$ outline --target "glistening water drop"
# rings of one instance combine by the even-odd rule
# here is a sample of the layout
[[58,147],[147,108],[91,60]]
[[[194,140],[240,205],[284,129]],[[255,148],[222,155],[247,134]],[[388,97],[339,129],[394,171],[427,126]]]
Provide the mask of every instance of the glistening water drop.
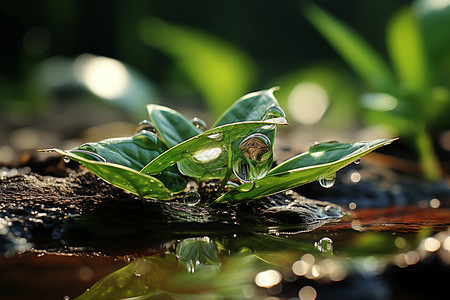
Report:
[[330,176],[323,178],[319,179],[319,183],[322,187],[327,188],[331,188],[334,184],[336,180],[335,177],[336,179],[335,174],[334,176]]

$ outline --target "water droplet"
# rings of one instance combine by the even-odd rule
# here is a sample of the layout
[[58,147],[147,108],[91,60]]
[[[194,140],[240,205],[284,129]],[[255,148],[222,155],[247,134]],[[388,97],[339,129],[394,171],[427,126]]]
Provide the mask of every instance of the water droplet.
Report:
[[193,158],[199,162],[204,163],[209,162],[219,157],[222,152],[222,149],[220,148],[210,148],[212,149],[207,149],[199,151],[194,154],[193,153]]
[[331,253],[333,252],[333,242],[330,238],[326,237],[325,237],[314,243],[315,248],[320,252]]
[[188,150],[186,150],[182,152],[181,155],[183,158],[186,158],[191,156],[190,151]]
[[330,188],[334,185],[336,176],[334,175],[319,179],[319,183],[322,187],[326,188]]
[[253,189],[255,185],[254,182],[246,182],[239,186],[239,191],[243,192],[247,192]]
[[234,150],[232,159],[233,163],[233,171],[236,177],[242,182],[252,182],[257,179],[264,177],[271,168],[273,160],[273,152],[269,138],[263,134],[257,133],[249,136],[242,141],[238,147]]
[[71,159],[69,157],[65,156],[64,155],[63,159],[65,163],[69,163]]
[[137,277],[145,276],[146,275],[150,274],[151,270],[151,265],[143,258],[138,258],[137,260],[136,258],[135,264],[133,270],[133,274]]
[[314,146],[319,145],[319,143],[320,142],[316,141],[311,145]]
[[223,138],[223,133],[219,132],[216,133],[212,134],[211,134],[207,136],[207,137],[216,141],[221,141]]
[[197,117],[194,117],[191,121],[192,123],[195,127],[201,129],[199,130],[205,131],[207,124],[206,126],[206,122],[201,119]]
[[141,131],[148,131],[154,133],[156,133],[156,129],[154,125],[154,124],[147,120],[142,120],[144,121],[139,122],[138,126],[136,130],[136,134],[137,133]]
[[361,160],[361,158],[357,158],[354,162],[354,164],[359,165]]
[[187,192],[186,191],[185,197],[184,195],[183,201],[186,205],[191,206],[195,206],[201,202],[201,198],[200,194],[196,191],[195,190],[191,190]]

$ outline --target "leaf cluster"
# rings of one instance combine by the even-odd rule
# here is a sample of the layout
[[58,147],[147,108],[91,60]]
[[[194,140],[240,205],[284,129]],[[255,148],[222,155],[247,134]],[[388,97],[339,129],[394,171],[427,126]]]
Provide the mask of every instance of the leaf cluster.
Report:
[[[200,182],[214,180],[219,182],[213,204],[222,203],[241,203],[280,192],[310,182],[319,180],[333,180],[337,171],[375,149],[394,141],[385,139],[368,142],[348,143],[332,142],[312,145],[308,152],[296,156],[273,168],[273,147],[277,126],[287,124],[284,113],[273,94],[275,88],[248,94],[237,100],[216,122],[211,129],[205,131],[200,120],[196,119],[192,121],[176,111],[167,107],[152,104],[147,106],[150,121],[145,122],[138,132],[131,137],[108,139],[93,143],[85,143],[71,150],[50,149],[82,164],[99,177],[110,183],[142,198],[168,200],[185,191],[189,180]],[[230,181],[239,182],[231,188],[227,185]]]

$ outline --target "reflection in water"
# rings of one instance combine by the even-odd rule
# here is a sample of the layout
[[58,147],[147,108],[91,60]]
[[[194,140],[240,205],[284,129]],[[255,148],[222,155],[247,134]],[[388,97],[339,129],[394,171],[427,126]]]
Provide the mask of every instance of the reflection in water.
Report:
[[[421,263],[431,256],[438,256],[445,264],[450,265],[450,230],[442,231],[435,235],[429,226],[411,232],[381,231],[372,230],[363,220],[348,220],[342,220],[340,229],[331,233],[325,228],[308,233],[289,235],[282,234],[283,228],[271,227],[268,234],[254,234],[248,235],[231,233],[227,236],[188,238],[168,243],[156,255],[140,257],[132,261],[125,267],[104,278],[82,295],[79,299],[105,299],[111,296],[143,297],[150,299],[161,297],[165,299],[263,299],[267,297],[279,298],[321,299],[322,290],[316,287],[351,281],[353,277],[373,278],[385,272],[386,268],[394,266],[404,268]],[[360,226],[363,230],[357,230]]]

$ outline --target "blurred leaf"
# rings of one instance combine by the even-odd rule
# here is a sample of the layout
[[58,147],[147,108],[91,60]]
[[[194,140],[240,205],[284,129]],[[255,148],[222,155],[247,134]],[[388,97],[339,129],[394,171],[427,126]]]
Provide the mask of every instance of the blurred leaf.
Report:
[[167,107],[158,105],[148,105],[147,109],[151,120],[164,141],[169,148],[174,146],[186,140],[203,132],[202,130],[194,126],[191,121],[188,120],[182,115],[176,111]]
[[240,51],[231,45],[215,37],[209,35],[201,31],[179,26],[165,22],[156,18],[149,18],[142,23],[140,27],[140,34],[142,39],[148,46],[157,48],[164,52],[173,58],[178,66],[192,81],[199,90],[211,111],[217,115],[223,112],[230,104],[247,90],[255,75],[254,67],[250,59]]
[[376,89],[380,91],[388,92],[393,90],[395,86],[395,81],[390,69],[383,59],[356,33],[345,25],[315,5],[310,4],[307,8],[305,15],[309,20],[338,52],[356,72]]
[[394,65],[401,83],[407,87],[407,90],[412,92],[416,95],[421,95],[429,85],[429,80],[430,76],[428,66],[425,50],[417,20],[410,9],[402,9],[392,17],[387,26],[387,45],[393,65]]
[[82,164],[99,177],[112,184],[127,191],[137,195],[141,198],[148,198],[162,200],[166,200],[172,197],[171,191],[167,189],[161,181],[155,177],[144,174],[128,167],[112,163],[90,160],[70,152],[58,149],[48,149],[47,151],[53,151],[65,156]]
[[365,121],[369,124],[380,125],[380,124],[389,128],[391,132],[405,136],[410,135],[414,127],[414,119],[410,117],[416,114],[415,109],[413,104],[403,99],[399,99],[391,95],[382,93],[366,93],[361,95],[360,99],[361,107],[362,105]]
[[266,196],[311,182],[318,180],[332,180],[333,182],[338,170],[350,164],[361,157],[382,146],[389,144],[394,140],[383,139],[367,142],[347,143],[331,142],[319,144],[311,146],[309,151],[294,157],[281,164],[273,169],[263,178],[256,180],[252,186],[242,185],[220,196],[214,203],[221,203],[223,202],[236,203]]
[[[213,128],[201,134],[187,140],[169,149],[145,166],[140,172],[150,174],[156,174],[183,159],[190,160],[190,164],[204,164],[205,168],[197,168],[202,173],[189,175],[195,177],[201,177],[205,176],[205,172],[209,172],[212,168],[211,164],[214,164],[219,155],[228,151],[228,146],[234,141],[246,135],[257,128],[267,125],[281,125],[286,124],[285,118],[279,118],[262,121],[258,121],[244,122],[228,124]],[[212,149],[218,149],[208,154],[212,155],[212,158],[205,157],[205,152]],[[220,166],[213,166],[216,168]]]
[[[423,45],[426,50],[429,62],[433,71],[433,76],[437,76],[436,71],[441,70],[448,73],[450,56],[450,30],[443,30],[449,28],[450,28],[450,4],[448,1],[434,0],[419,0],[414,2],[412,9],[417,16],[422,33]],[[447,64],[443,64],[446,60]]]

